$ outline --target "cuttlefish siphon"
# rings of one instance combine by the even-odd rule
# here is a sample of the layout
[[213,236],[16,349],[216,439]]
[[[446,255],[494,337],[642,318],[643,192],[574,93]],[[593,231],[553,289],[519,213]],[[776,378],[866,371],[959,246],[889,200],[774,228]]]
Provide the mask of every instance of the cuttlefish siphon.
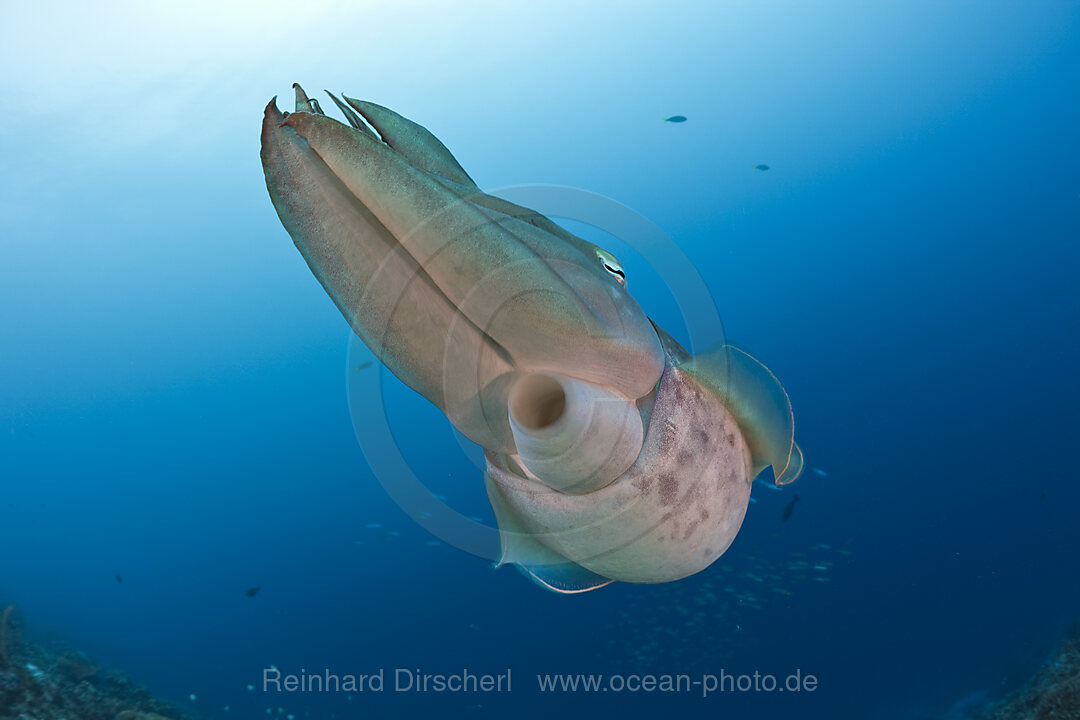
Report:
[[443,144],[425,128],[378,104],[330,95],[349,124],[332,119],[297,85],[294,113],[282,113],[273,99],[265,109],[260,152],[270,196],[281,220],[312,271],[358,335],[397,377],[437,406],[459,431],[485,449],[487,492],[498,522],[502,563],[513,563],[545,587],[570,594],[616,582],[655,583],[677,580],[706,568],[729,547],[743,522],[754,477],[770,467],[776,484],[791,483],[803,469],[788,397],[771,371],[730,344],[693,356],[650,320],[627,291],[625,272],[617,258],[538,213],[481,191]]

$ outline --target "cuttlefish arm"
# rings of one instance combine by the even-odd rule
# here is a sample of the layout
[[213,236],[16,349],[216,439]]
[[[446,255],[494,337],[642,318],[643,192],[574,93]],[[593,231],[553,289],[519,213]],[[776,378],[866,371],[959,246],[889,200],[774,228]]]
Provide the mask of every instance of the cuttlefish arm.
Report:
[[499,523],[504,562],[513,563],[546,587],[566,593],[592,589],[613,581],[660,582],[682,578],[709,565],[730,545],[744,517],[754,476],[771,465],[776,483],[790,482],[802,468],[802,455],[794,441],[790,402],[771,371],[729,344],[695,358],[651,323],[627,291],[625,277],[610,254],[563,229],[539,213],[484,193],[439,140],[423,127],[377,104],[330,95],[350,124],[331,119],[296,85],[296,113],[281,113],[272,100],[263,116],[262,157],[268,188],[277,212],[311,269],[358,335],[397,376],[437,405],[464,434],[485,447],[487,489]]
[[[403,380],[442,409],[466,436],[491,449],[512,450],[505,412],[505,394],[515,372],[566,371],[587,381],[603,382],[632,399],[651,392],[663,368],[663,355],[651,324],[625,290],[579,248],[532,225],[475,204],[433,176],[433,172],[454,182],[468,178],[432,135],[397,133],[395,149],[370,134],[308,110],[310,100],[298,92],[298,111],[286,116],[271,101],[264,115],[262,157],[270,195],[282,221],[318,279],[361,338]],[[390,122],[372,111],[373,106],[352,101],[385,130]]]
[[344,96],[345,101],[356,110],[373,126],[387,146],[398,152],[415,167],[441,176],[447,179],[474,189],[478,189],[473,181],[446,147],[426,128],[380,105]]

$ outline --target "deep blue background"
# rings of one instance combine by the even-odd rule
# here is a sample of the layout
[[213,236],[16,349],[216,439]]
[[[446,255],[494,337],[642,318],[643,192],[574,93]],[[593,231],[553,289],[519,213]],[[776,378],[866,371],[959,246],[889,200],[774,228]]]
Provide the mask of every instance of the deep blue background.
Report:
[[[420,716],[577,717],[596,711],[771,717],[930,718],[971,693],[1001,694],[1034,671],[1080,610],[1080,486],[1075,482],[1080,236],[1080,13],[1073,2],[1017,3],[676,6],[414,9],[380,5],[363,13],[317,4],[302,18],[281,8],[144,12],[122,4],[87,18],[62,3],[10,17],[14,37],[0,53],[15,77],[3,80],[0,199],[0,598],[20,604],[36,637],[61,639],[210,715],[254,718],[280,706],[300,717]],[[436,131],[483,187],[546,181],[599,192],[634,208],[673,237],[709,284],[731,340],[761,356],[784,382],[795,408],[798,438],[815,473],[780,494],[761,488],[732,550],[704,574],[661,587],[615,586],[574,598],[545,593],[520,576],[432,540],[390,501],[369,470],[353,433],[346,396],[348,328],[290,243],[267,198],[258,159],[258,127],[264,102],[297,80],[389,104]],[[244,690],[272,662],[284,670],[422,667],[426,671],[514,672],[514,694],[281,698]],[[536,672],[720,672],[813,672],[821,689],[800,695],[537,695]],[[464,514],[491,520],[479,474],[439,414],[385,374],[390,419],[415,471]],[[656,320],[686,338],[670,294],[632,252],[625,259],[633,293]],[[802,498],[787,524],[779,516],[794,493]],[[798,569],[804,559],[832,563],[827,572]],[[677,112],[690,117],[682,126],[658,121]]]

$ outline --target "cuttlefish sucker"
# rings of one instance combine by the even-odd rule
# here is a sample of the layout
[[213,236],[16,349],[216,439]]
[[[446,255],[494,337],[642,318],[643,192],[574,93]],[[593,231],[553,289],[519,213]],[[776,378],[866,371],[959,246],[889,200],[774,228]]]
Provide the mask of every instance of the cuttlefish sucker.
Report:
[[[631,467],[617,481],[585,495],[567,494],[512,470],[507,457],[487,452],[486,486],[502,530],[503,548],[501,562],[518,564],[541,583],[565,592],[589,588],[581,572],[559,565],[570,562],[596,575],[592,582],[615,581],[658,583],[680,579],[706,568],[730,546],[742,523],[747,508],[752,480],[752,455],[736,419],[713,392],[679,364],[679,348],[673,348],[657,390],[641,452]],[[665,336],[666,345],[675,342]]]

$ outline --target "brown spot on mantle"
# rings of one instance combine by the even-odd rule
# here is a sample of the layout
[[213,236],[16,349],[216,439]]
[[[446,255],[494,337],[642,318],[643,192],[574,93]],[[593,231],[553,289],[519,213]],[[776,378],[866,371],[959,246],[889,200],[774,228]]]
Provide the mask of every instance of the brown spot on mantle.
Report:
[[679,487],[678,481],[672,473],[666,473],[659,476],[659,499],[661,506],[669,506],[675,503],[678,495]]

